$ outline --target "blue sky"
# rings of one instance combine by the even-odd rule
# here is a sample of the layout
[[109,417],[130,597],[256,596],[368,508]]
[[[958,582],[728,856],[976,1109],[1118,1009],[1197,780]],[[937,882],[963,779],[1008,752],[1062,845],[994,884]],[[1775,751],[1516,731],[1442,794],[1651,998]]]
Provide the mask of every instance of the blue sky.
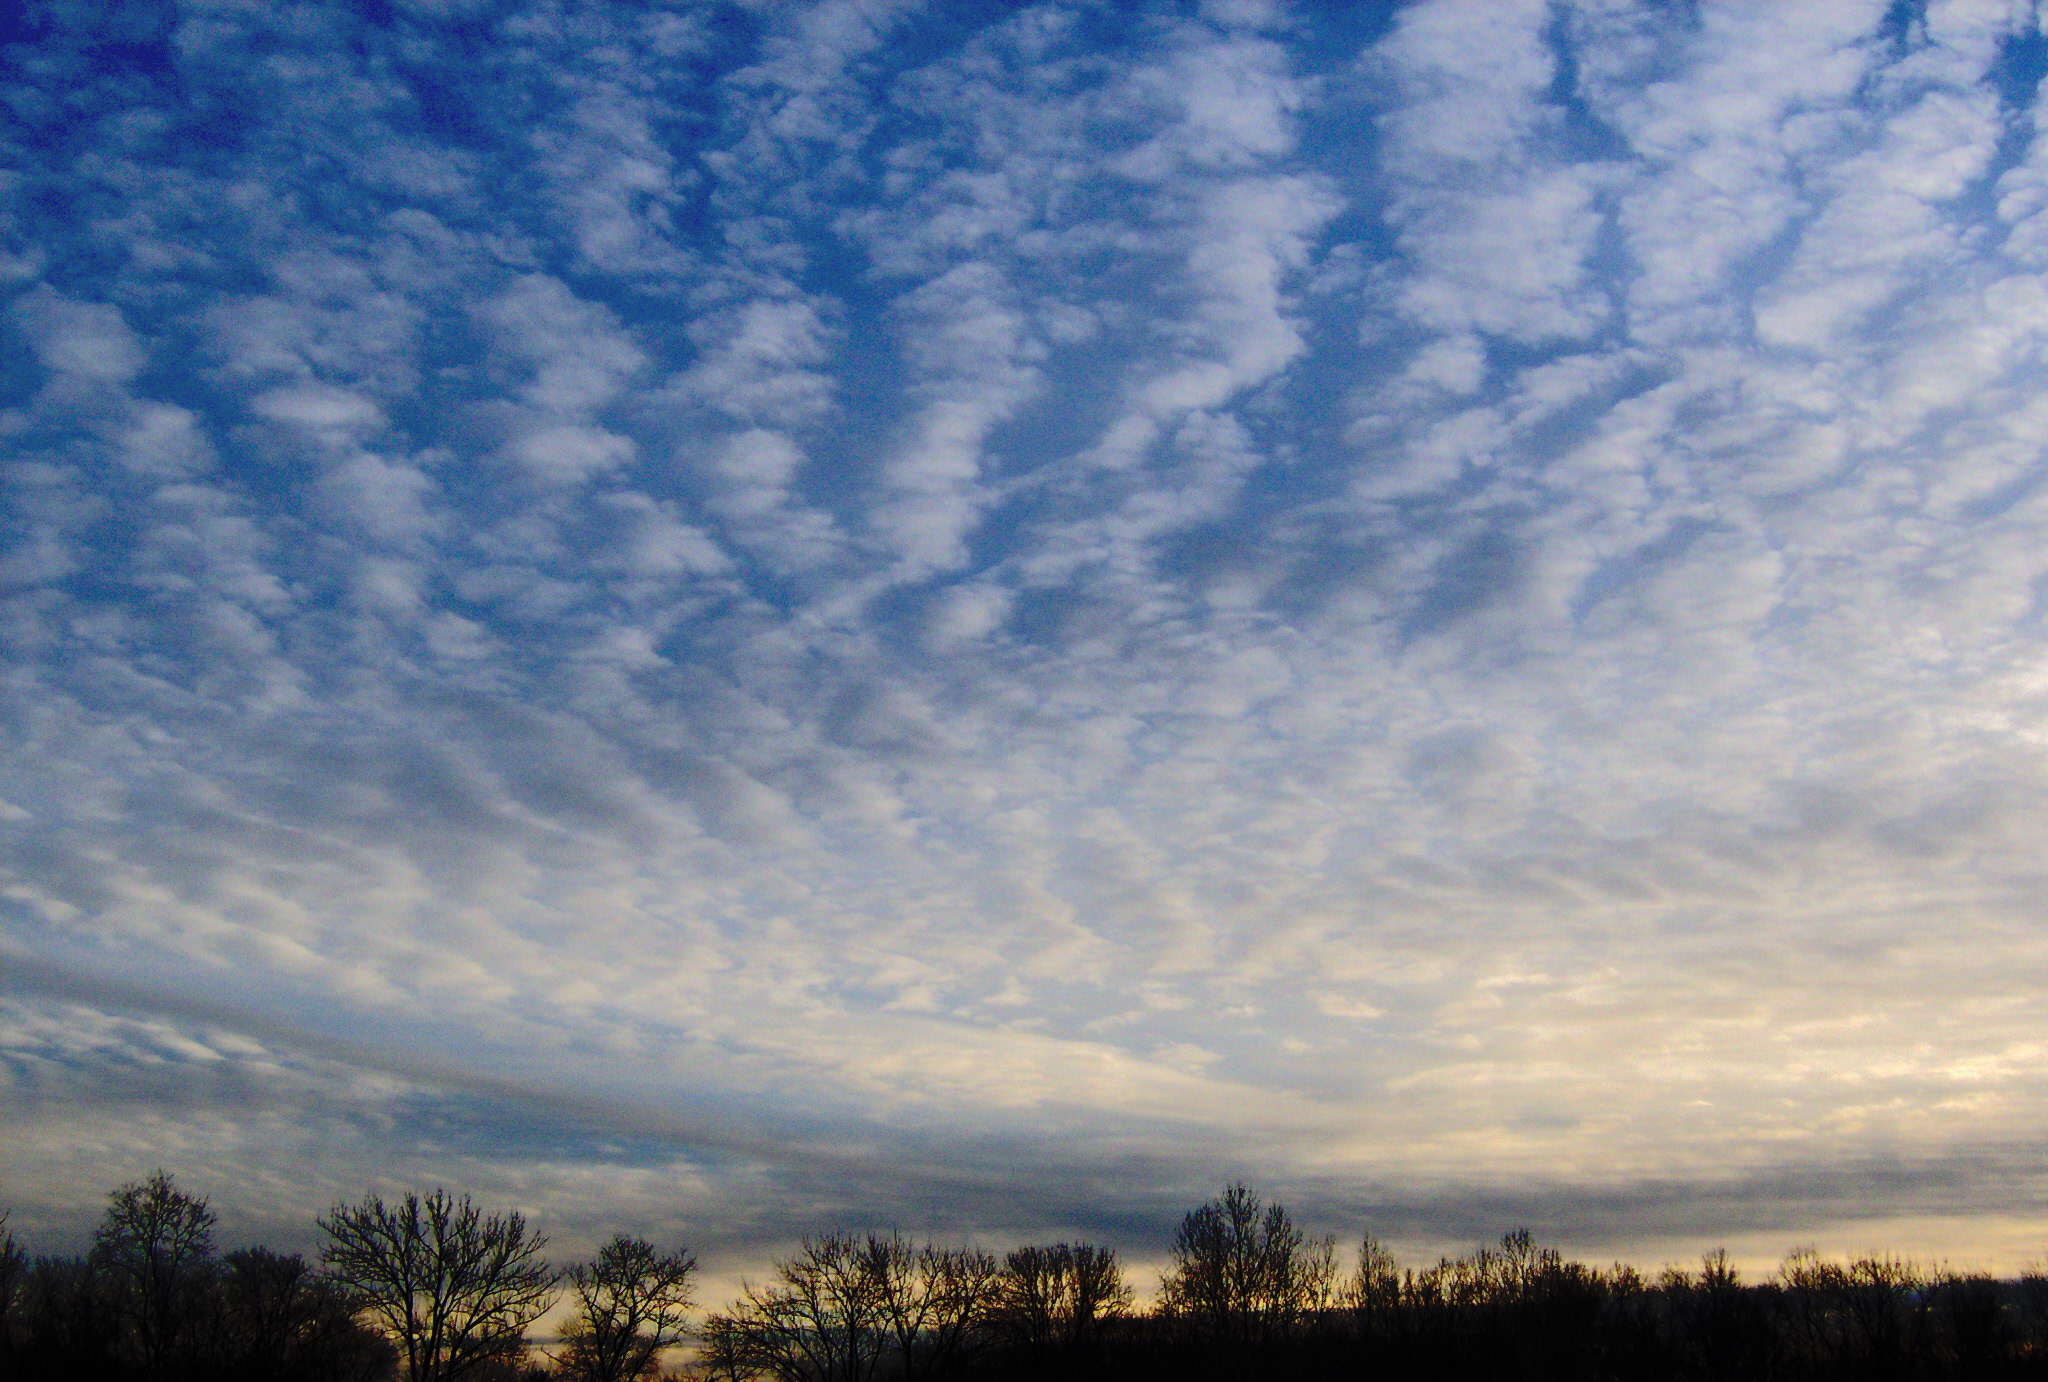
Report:
[[1799,1242],[1933,1252],[2009,1268],[2043,1249],[2048,765],[2047,543],[2048,146],[2035,115],[2047,46],[2026,3],[1198,5],[274,3],[30,4],[5,36],[0,188],[0,935],[7,1116],[0,1189],[32,1243],[75,1244],[108,1186],[162,1165],[221,1205],[231,1231],[306,1242],[311,1211],[366,1189],[446,1184],[527,1209],[567,1250],[628,1227],[743,1265],[806,1230],[882,1223],[985,1241],[1083,1233],[1148,1256],[1188,1204],[1243,1175],[1324,1230],[1433,1252],[1523,1224],[1575,1250],[1656,1260],[1724,1242],[1764,1260]]

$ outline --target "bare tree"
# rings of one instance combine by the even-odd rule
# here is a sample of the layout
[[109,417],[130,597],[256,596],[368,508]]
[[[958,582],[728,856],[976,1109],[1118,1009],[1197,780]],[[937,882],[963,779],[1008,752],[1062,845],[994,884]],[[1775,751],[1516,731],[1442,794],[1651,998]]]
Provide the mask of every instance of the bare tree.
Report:
[[1381,1342],[1396,1335],[1402,1326],[1404,1296],[1401,1269],[1394,1255],[1373,1234],[1367,1233],[1362,1238],[1356,1267],[1338,1293],[1339,1303],[1350,1312],[1353,1326],[1361,1337]]
[[1169,1252],[1170,1265],[1162,1286],[1162,1310],[1186,1323],[1195,1333],[1221,1344],[1263,1345],[1285,1336],[1301,1321],[1329,1305],[1335,1278],[1334,1240],[1306,1238],[1280,1204],[1267,1207],[1240,1181],[1184,1218]]
[[706,1321],[704,1360],[715,1376],[726,1378],[770,1377],[782,1382],[868,1382],[887,1363],[889,1375],[911,1381],[940,1378],[967,1358],[984,1339],[996,1300],[999,1269],[993,1257],[983,1251],[914,1244],[894,1233],[856,1238],[848,1234],[805,1240],[796,1257],[777,1265],[775,1281],[764,1287],[744,1286],[740,1301]]
[[1865,1361],[1886,1361],[1907,1358],[1923,1349],[1930,1324],[1929,1280],[1925,1272],[1908,1260],[1886,1254],[1857,1258],[1847,1270],[1846,1313],[1853,1356]]
[[873,1377],[891,1337],[882,1294],[863,1242],[847,1234],[804,1239],[797,1256],[776,1265],[774,1281],[762,1288],[743,1283],[741,1298],[726,1311],[712,1316],[705,1325],[705,1361],[715,1376],[726,1379],[774,1378],[778,1382],[866,1382]]
[[1128,1314],[1133,1297],[1113,1250],[1086,1244],[1062,1244],[1021,1247],[1007,1255],[998,1285],[998,1312],[1004,1331],[1016,1343],[1037,1356],[1084,1346],[1092,1341],[1100,1322]]
[[395,1354],[388,1342],[356,1321],[355,1303],[338,1283],[316,1271],[298,1254],[280,1254],[259,1246],[227,1253],[221,1265],[215,1350],[222,1376],[253,1382],[263,1379],[290,1379],[294,1382],[356,1382],[389,1377]]
[[410,1192],[393,1207],[374,1195],[358,1205],[340,1204],[317,1222],[331,1239],[321,1255],[330,1272],[359,1298],[363,1308],[398,1347],[408,1382],[451,1382],[488,1364],[518,1357],[524,1350],[523,1330],[549,1308],[556,1276],[540,1257],[546,1238],[530,1232],[522,1214],[484,1215],[466,1195],[458,1200],[439,1189],[424,1199]]
[[620,1234],[604,1245],[593,1262],[572,1266],[566,1274],[579,1311],[568,1331],[560,1364],[562,1373],[576,1382],[626,1382],[655,1372],[662,1352],[687,1338],[687,1316],[693,1302],[691,1278],[698,1264],[687,1251],[663,1254],[646,1240]]
[[94,1238],[91,1263],[108,1281],[143,1375],[151,1379],[171,1376],[194,1343],[201,1322],[204,1289],[213,1264],[213,1230],[217,1220],[204,1199],[179,1192],[169,1175],[159,1169],[144,1181],[121,1186],[109,1195],[108,1207]]
[[1783,1259],[1778,1272],[1778,1309],[1781,1346],[1800,1366],[1817,1371],[1831,1362],[1838,1350],[1839,1304],[1847,1289],[1847,1275],[1840,1265],[1822,1258],[1811,1246],[1796,1248]]
[[1401,1286],[1399,1262],[1376,1237],[1368,1232],[1361,1241],[1357,1265],[1341,1291],[1342,1302],[1353,1309],[1368,1312],[1390,1309],[1398,1304]]
[[0,1360],[11,1360],[17,1350],[23,1314],[23,1303],[28,1284],[28,1262],[11,1229],[9,1213],[0,1210]]
[[1958,1375],[1969,1377],[1994,1376],[1999,1359],[2009,1352],[2012,1330],[2000,1283],[1986,1275],[1944,1269],[1936,1276],[1935,1285],[1943,1328]]
[[85,1259],[39,1256],[30,1262],[20,1307],[22,1318],[7,1376],[30,1378],[110,1378],[134,1376],[133,1358],[123,1357],[117,1311],[105,1273],[92,1269]]
[[975,1249],[914,1246],[898,1233],[885,1236],[869,1235],[864,1244],[866,1266],[873,1279],[898,1359],[898,1372],[905,1382],[941,1377],[982,1343],[996,1300],[999,1269],[992,1255]]

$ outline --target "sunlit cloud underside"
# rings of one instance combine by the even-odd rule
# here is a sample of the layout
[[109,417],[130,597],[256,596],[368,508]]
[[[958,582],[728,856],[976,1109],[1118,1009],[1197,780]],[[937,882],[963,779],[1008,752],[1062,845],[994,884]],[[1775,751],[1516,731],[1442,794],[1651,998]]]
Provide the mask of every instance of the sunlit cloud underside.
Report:
[[2048,576],[2048,143],[2035,114],[2048,47],[2026,3],[1209,5],[222,4],[30,6],[4,49],[0,862],[7,1120],[0,1188],[33,1243],[66,1246],[111,1184],[165,1165],[242,1231],[308,1239],[312,1212],[369,1187],[447,1184],[526,1209],[566,1246],[632,1227],[735,1261],[811,1229],[877,1224],[989,1239],[1082,1233],[1144,1255],[1190,1202],[1243,1175],[1320,1229],[1432,1247],[1530,1225],[1549,1241],[1622,1255],[1821,1240],[2013,1264],[2046,1248]]

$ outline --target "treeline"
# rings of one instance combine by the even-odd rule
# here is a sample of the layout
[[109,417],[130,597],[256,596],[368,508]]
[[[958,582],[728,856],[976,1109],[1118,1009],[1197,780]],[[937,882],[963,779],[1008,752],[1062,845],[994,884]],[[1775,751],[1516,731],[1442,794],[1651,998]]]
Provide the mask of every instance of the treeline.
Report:
[[[521,1214],[494,1214],[444,1192],[339,1205],[317,1220],[326,1241],[317,1263],[258,1247],[218,1253],[212,1210],[161,1173],[113,1192],[89,1252],[78,1258],[28,1257],[0,1219],[0,1378],[29,1382],[626,1382],[668,1376],[743,1382],[1002,1382],[1012,1379],[1518,1379],[1597,1382],[1734,1379],[1792,1382],[2048,1379],[2048,1280],[2033,1272],[2014,1280],[1922,1268],[1889,1256],[1838,1262],[1795,1251],[1769,1279],[1745,1283],[1722,1252],[1648,1279],[1626,1265],[1600,1269],[1567,1259],[1518,1231],[1468,1256],[1405,1268],[1369,1236],[1346,1271],[1332,1239],[1314,1239],[1240,1183],[1188,1214],[1174,1235],[1158,1298],[1141,1310],[1114,1251],[1090,1244],[1033,1245],[1005,1253],[913,1242],[896,1233],[812,1237],[721,1309],[697,1310],[694,1257],[621,1234],[589,1260],[557,1268]],[[558,1303],[566,1306],[561,1336],[537,1348],[528,1333]]]

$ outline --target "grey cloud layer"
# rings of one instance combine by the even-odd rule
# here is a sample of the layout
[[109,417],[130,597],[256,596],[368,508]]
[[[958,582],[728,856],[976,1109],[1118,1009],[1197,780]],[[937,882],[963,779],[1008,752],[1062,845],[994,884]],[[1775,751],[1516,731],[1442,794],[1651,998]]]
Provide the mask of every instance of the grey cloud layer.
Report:
[[2036,138],[2035,23],[2023,5],[1662,7],[1417,4],[1362,24],[1255,5],[1160,13],[828,3],[760,14],[565,6],[462,12],[135,10],[115,47],[91,13],[50,6],[7,56],[5,607],[4,927],[22,977],[7,1068],[35,1132],[8,1153],[30,1223],[71,1224],[100,1183],[156,1164],[243,1169],[277,1206],[379,1175],[470,1176],[586,1231],[607,1197],[738,1245],[873,1201],[901,1221],[1155,1229],[1180,1196],[1239,1172],[1274,1180],[1332,1222],[1376,1205],[1419,1241],[1467,1231],[1477,1204],[1552,1223],[1580,1212],[1597,1242],[1924,1214],[1996,1224],[2039,1195],[2015,1154],[2043,1113],[2041,450],[2048,142]]

